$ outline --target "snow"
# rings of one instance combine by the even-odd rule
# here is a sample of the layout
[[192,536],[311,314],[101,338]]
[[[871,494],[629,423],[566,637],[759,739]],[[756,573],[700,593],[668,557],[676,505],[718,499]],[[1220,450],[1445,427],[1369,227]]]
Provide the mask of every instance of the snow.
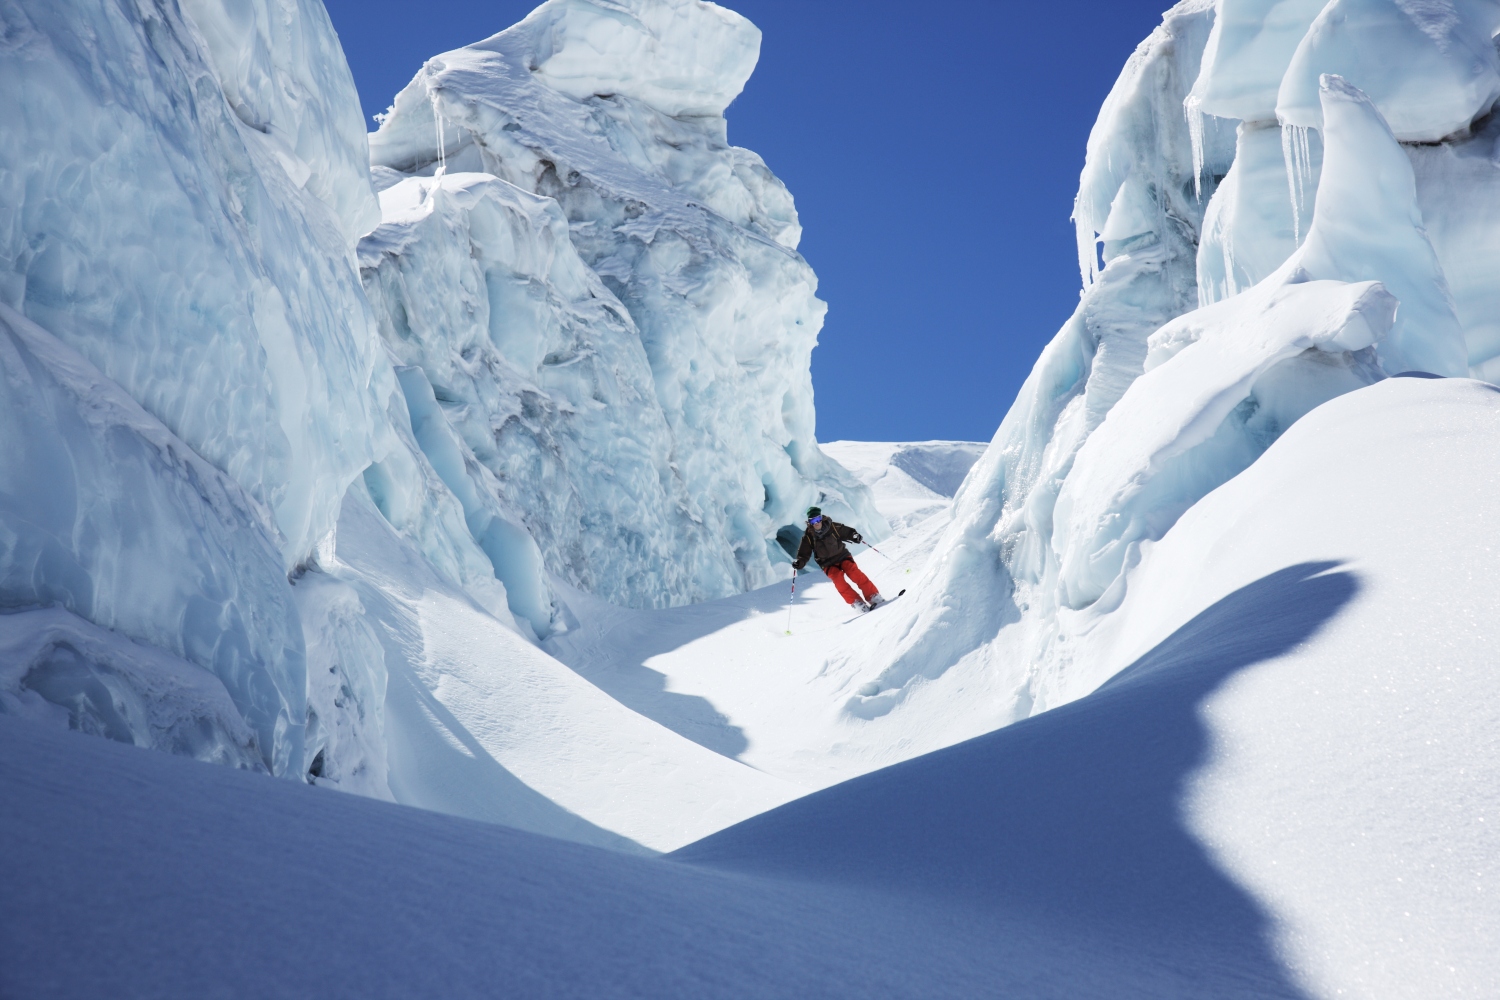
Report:
[[[1500,753],[1487,633],[1500,583],[1494,561],[1500,390],[1474,381],[1398,378],[1344,395],[1302,418],[1250,468],[1197,505],[1151,550],[1122,611],[1074,638],[1089,647],[1071,703],[1000,730],[805,797],[657,860],[310,789],[0,718],[3,769],[0,868],[15,901],[0,916],[13,960],[0,971],[7,993],[189,992],[219,980],[228,959],[263,991],[287,982],[367,995],[438,989],[457,995],[507,990],[558,995],[1224,997],[1483,996],[1500,970],[1493,947],[1500,917],[1490,900]],[[694,608],[628,614],[680,617]]]
[[954,494],[985,447],[983,443],[942,441],[895,443],[839,441],[821,443],[821,449],[870,489],[878,512],[896,529],[913,526],[947,509]]
[[460,590],[438,577],[415,549],[396,534],[367,497],[355,492],[347,499],[339,527],[337,557],[325,568],[328,576],[354,589],[377,628],[389,681],[384,705],[391,793],[398,802],[585,842],[634,850],[666,851],[794,797],[798,789],[692,742],[621,704],[476,606]]

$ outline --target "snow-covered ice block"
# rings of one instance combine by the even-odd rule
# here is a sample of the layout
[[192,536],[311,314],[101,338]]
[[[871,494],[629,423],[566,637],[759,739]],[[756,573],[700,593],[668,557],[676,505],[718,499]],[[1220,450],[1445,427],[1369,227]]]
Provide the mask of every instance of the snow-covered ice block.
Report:
[[1401,303],[1396,322],[1377,350],[1387,373],[1421,370],[1452,377],[1468,374],[1467,351],[1446,278],[1424,228],[1411,162],[1366,94],[1339,77],[1325,76],[1321,85],[1324,153],[1314,212],[1306,241],[1283,267],[1288,273],[1299,268],[1311,277],[1350,281],[1379,280]]
[[1368,349],[1390,330],[1397,301],[1376,281],[1356,284],[1328,281],[1281,284],[1269,281],[1255,289],[1170,322],[1151,337],[1145,373],[1135,381],[1079,451],[1056,502],[1052,541],[1060,561],[1059,600],[1064,607],[1081,608],[1101,599],[1137,559],[1141,541],[1159,539],[1192,504],[1249,466],[1287,427],[1319,404],[1383,377]]
[[530,637],[546,636],[551,628],[552,604],[540,552],[526,529],[499,509],[493,499],[502,493],[492,476],[476,462],[445,417],[427,377],[417,367],[405,366],[396,369],[411,419],[411,432],[434,471],[461,505],[470,535],[489,559],[496,576],[504,586],[506,602],[516,622],[527,622]]
[[[951,522],[922,575],[912,583],[913,598],[883,615],[879,656],[871,672],[879,678],[884,704],[893,704],[914,677],[935,677],[988,643],[1021,613],[1013,597],[1017,580],[1051,593],[1058,565],[1051,546],[1053,506],[1078,450],[1144,369],[1148,337],[1163,324],[1197,307],[1197,243],[1214,178],[1229,172],[1234,132],[1217,118],[1207,121],[1199,165],[1182,103],[1195,76],[1214,19],[1213,4],[1186,0],[1174,6],[1124,66],[1092,129],[1074,211],[1083,293],[1077,309],[1045,348],[983,456],[974,465],[953,506]],[[1097,238],[1118,206],[1130,220],[1110,231],[1116,237],[1152,218],[1150,231],[1102,243]],[[1149,214],[1142,208],[1141,191],[1156,205]],[[1138,185],[1137,192],[1121,197],[1127,182]]]
[[1500,160],[1495,153],[1500,137],[1500,119],[1492,115],[1475,134],[1456,142],[1405,147],[1415,174],[1417,197],[1424,226],[1447,281],[1464,334],[1471,374],[1491,382],[1500,382],[1500,283],[1496,278],[1500,271]]
[[153,647],[145,646],[94,625],[60,607],[0,613],[0,711],[124,742],[248,770],[267,770],[254,732],[246,725],[221,682],[211,673]]
[[1283,124],[1306,128],[1322,128],[1324,111],[1319,80],[1324,73],[1340,76],[1367,94],[1399,140],[1406,142],[1433,142],[1467,129],[1474,120],[1489,111],[1500,94],[1500,59],[1492,37],[1500,26],[1500,4],[1492,0],[1331,0],[1311,25],[1288,66],[1277,96],[1276,115]]
[[1165,14],[1163,22],[1133,53],[1107,97],[1091,130],[1073,213],[1083,283],[1087,288],[1114,257],[1161,245],[1173,256],[1193,254],[1196,232],[1182,232],[1181,220],[1194,230],[1203,215],[1203,202],[1216,180],[1226,174],[1234,154],[1233,124],[1213,119],[1197,121],[1196,135],[1182,115],[1182,100],[1196,71],[1215,16],[1209,0],[1183,0]]
[[1309,26],[1326,5],[1328,0],[1219,0],[1213,29],[1204,52],[1200,70],[1186,101],[1190,114],[1215,116],[1254,123],[1275,121],[1277,95],[1283,76]]
[[[370,141],[393,236],[406,227],[385,275],[366,269],[386,330],[400,330],[424,291],[398,287],[396,271],[421,268],[466,285],[432,293],[484,300],[490,322],[446,314],[433,333],[455,345],[485,343],[468,362],[419,335],[397,352],[437,380],[456,378],[455,397],[440,402],[469,448],[496,475],[513,509],[536,536],[552,572],[613,599],[652,606],[726,595],[781,579],[787,557],[774,537],[814,502],[881,537],[888,531],[864,487],[817,449],[809,359],[825,312],[812,271],[794,249],[801,232],[790,196],[755,154],[728,145],[722,110],[753,66],[759,35],[742,18],[698,1],[615,5],[553,0],[507,32],[434,58],[402,92]],[[402,187],[391,176],[429,177],[442,172],[442,184]],[[459,172],[487,174],[514,186],[454,179]],[[467,263],[468,246],[482,246],[483,276]],[[421,208],[418,193],[431,190],[440,209]],[[424,224],[413,214],[434,211],[443,217]]]
[[530,62],[533,71],[552,89],[581,101],[596,96],[619,95],[635,99],[670,116],[718,116],[741,91],[759,57],[760,31],[745,18],[730,9],[700,0],[616,0],[604,4],[588,0],[572,0],[566,3],[545,4],[530,16],[534,46]]
[[[392,441],[383,427],[386,396],[394,389],[350,252],[349,226],[361,215],[356,141],[343,133],[358,111],[321,8],[267,4],[266,34],[245,36],[239,55],[205,39],[175,4],[120,4],[103,0],[20,0],[5,7],[5,44],[0,51],[0,251],[0,298],[86,357],[185,442],[273,512],[285,570],[303,562],[333,527],[344,490]],[[232,108],[221,81],[271,119],[273,137],[245,123]],[[293,129],[314,148],[294,158],[318,170],[318,180],[288,159]],[[353,200],[336,214],[313,190]],[[283,32],[314,50],[283,47]]]
[[[440,179],[409,178],[381,192],[386,221],[361,243],[362,270],[386,345],[397,360],[414,367],[400,376],[424,378],[441,414],[476,460],[493,474],[494,487],[475,492],[453,482],[463,465],[427,454],[475,516],[479,506],[498,503],[505,519],[530,529],[548,569],[577,587],[621,604],[650,607],[702,599],[739,590],[741,575],[733,550],[706,533],[673,460],[673,438],[656,397],[651,368],[630,313],[578,256],[557,203],[484,173],[449,173]],[[515,608],[531,577],[501,572]],[[511,557],[490,552],[499,570]],[[537,624],[537,607],[523,613]]]

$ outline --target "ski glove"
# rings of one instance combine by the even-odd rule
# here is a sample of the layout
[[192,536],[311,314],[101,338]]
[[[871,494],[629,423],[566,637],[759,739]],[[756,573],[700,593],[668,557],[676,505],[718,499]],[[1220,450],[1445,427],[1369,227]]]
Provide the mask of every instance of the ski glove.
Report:
[[863,544],[863,541],[862,537],[859,533],[855,532],[852,539],[856,544]]

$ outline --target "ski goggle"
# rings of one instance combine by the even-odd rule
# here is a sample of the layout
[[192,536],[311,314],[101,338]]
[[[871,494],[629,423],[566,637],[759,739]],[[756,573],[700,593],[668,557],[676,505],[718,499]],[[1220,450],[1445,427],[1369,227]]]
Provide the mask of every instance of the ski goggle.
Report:
[[822,522],[824,518],[823,514],[808,519],[808,524],[815,526]]

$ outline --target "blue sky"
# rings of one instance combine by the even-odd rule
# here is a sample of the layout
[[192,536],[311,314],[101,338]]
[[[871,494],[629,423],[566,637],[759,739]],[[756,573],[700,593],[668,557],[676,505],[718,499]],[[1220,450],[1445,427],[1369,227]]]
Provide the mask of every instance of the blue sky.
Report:
[[[793,192],[805,230],[801,250],[817,272],[830,312],[812,363],[820,439],[911,440],[938,438],[986,440],[993,434],[1040,351],[1076,304],[1079,286],[1069,215],[1089,129],[1125,59],[1158,22],[1168,0],[1078,0],[1070,4],[998,0],[727,0],[763,30],[762,58],[744,93],[727,111],[730,141],[757,151]],[[525,17],[532,0],[324,0],[343,43],[367,115],[383,110],[429,56],[485,37]]]

